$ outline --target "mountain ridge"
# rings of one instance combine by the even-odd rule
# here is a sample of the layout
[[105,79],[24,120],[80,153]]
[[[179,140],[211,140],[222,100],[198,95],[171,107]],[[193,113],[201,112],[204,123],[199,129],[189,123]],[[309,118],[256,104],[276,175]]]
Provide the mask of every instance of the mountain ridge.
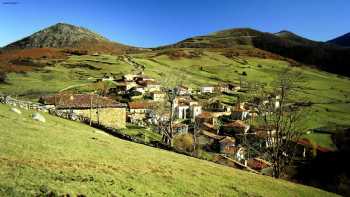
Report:
[[350,32],[348,33],[347,33],[336,38],[332,39],[326,42],[329,43],[345,47],[350,47]]
[[202,36],[198,36],[186,39],[171,45],[166,46],[161,48],[238,48],[242,47],[249,48],[256,48],[276,54],[286,58],[289,58],[302,63],[325,71],[343,75],[350,76],[350,49],[328,43],[313,41],[290,32],[289,33],[283,32],[277,35],[272,33],[263,32],[249,28],[236,28],[234,29],[229,29]]
[[115,42],[113,42],[106,38],[86,28],[60,22],[56,24],[43,29],[36,32],[26,37],[14,42],[7,45],[3,48],[4,50],[15,49],[42,48],[69,48],[85,50],[95,52],[120,52],[131,49],[136,48],[130,46]]

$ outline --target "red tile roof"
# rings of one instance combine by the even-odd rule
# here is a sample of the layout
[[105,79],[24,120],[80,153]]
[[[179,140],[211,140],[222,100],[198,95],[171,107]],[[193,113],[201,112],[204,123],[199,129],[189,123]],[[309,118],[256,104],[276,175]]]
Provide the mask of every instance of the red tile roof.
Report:
[[151,102],[141,101],[137,101],[133,102],[129,102],[128,105],[130,109],[149,109],[153,107],[154,105],[155,104]]
[[56,94],[58,95],[45,96],[41,97],[39,101],[40,102],[44,104],[50,105],[54,105],[57,107],[55,108],[64,109],[76,109],[97,108],[122,108],[126,107],[126,104],[120,103],[107,97],[104,97],[92,94]]

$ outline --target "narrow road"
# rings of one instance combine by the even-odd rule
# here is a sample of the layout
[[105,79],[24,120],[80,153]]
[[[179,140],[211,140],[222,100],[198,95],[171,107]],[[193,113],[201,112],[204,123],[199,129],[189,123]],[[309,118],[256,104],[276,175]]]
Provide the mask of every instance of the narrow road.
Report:
[[135,70],[139,70],[144,71],[145,67],[145,66],[138,63],[133,60],[132,57],[128,56],[129,55],[124,55],[123,58],[124,61],[135,68]]

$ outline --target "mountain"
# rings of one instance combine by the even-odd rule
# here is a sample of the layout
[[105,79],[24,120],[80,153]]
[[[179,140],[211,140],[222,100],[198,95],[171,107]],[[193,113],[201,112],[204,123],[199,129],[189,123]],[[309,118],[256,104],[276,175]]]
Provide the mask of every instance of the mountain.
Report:
[[270,52],[305,64],[314,66],[322,70],[339,74],[350,76],[350,49],[348,49],[327,43],[312,41],[287,31],[282,31],[275,34],[263,32],[248,28],[240,28],[236,29],[230,29],[217,32],[208,35],[195,37],[183,40],[175,44],[163,47],[161,48],[240,48],[255,48]]
[[134,47],[127,46],[122,44],[109,41],[108,39],[85,28],[63,23],[58,23],[54,25],[39,31],[31,35],[20,40],[10,44],[4,47],[4,49],[17,49],[40,48],[61,48],[80,49],[95,52],[109,52],[116,53],[130,49]]
[[337,45],[346,47],[350,47],[350,32],[334,39],[327,41],[327,43],[335,44]]
[[299,44],[303,44],[314,45],[319,44],[319,43],[308,39],[300,36],[292,32],[285,30],[283,30],[281,31],[273,34],[279,37],[287,40],[292,41]]

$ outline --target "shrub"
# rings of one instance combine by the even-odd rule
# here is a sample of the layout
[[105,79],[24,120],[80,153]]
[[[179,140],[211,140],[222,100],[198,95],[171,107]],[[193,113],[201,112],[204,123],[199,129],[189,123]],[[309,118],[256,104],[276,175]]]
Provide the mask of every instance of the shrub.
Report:
[[193,136],[190,134],[180,134],[174,138],[174,143],[173,143],[175,148],[180,151],[192,152],[193,151],[193,147],[194,143]]
[[5,83],[6,83],[7,76],[5,72],[4,71],[0,71],[0,84]]

